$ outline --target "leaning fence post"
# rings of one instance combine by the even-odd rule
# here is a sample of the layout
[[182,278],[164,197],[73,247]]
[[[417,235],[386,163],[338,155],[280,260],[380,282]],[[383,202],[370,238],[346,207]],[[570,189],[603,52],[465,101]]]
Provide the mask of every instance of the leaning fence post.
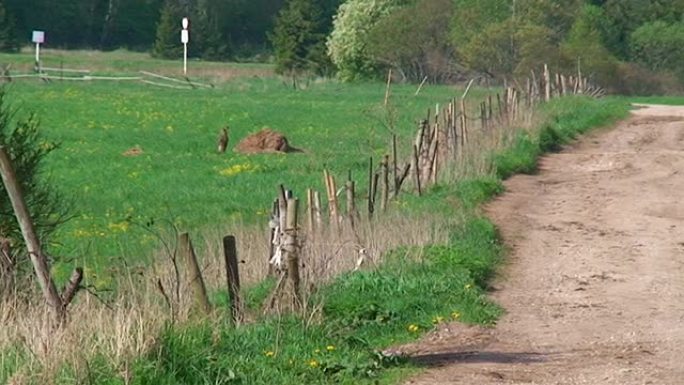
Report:
[[206,288],[192,243],[187,232],[180,234],[179,238],[181,250],[185,257],[187,273],[189,281],[195,300],[195,305],[199,307],[205,314],[211,312],[211,305],[207,296]]
[[32,263],[44,296],[46,301],[53,310],[58,323],[63,323],[66,316],[66,309],[53,281],[47,259],[43,253],[22,192],[9,156],[4,146],[0,146],[0,173],[17,219],[28,250],[29,257]]
[[223,237],[223,243],[225,262],[226,267],[227,285],[229,296],[229,300],[232,319],[235,324],[242,319],[241,310],[241,302],[239,294],[240,290],[240,284],[238,266],[238,262],[236,244],[236,238],[231,235]]

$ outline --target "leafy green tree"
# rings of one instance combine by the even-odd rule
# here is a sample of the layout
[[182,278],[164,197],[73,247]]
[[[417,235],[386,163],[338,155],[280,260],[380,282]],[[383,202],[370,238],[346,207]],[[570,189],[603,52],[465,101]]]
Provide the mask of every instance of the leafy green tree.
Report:
[[448,33],[453,11],[452,0],[420,0],[416,3],[396,10],[380,20],[369,33],[367,46],[372,59],[379,65],[389,66],[401,74],[405,80],[420,81],[426,76],[437,82],[447,81],[456,74],[453,49],[449,42]]
[[579,16],[573,25],[567,39],[561,46],[561,50],[565,63],[566,72],[577,68],[578,63],[583,74],[592,77],[600,84],[607,86],[613,85],[616,81],[618,61],[603,44],[600,28],[600,24],[603,17],[603,12],[601,8],[591,5],[584,5]]
[[451,37],[456,47],[459,59],[468,67],[495,77],[505,77],[513,75],[528,74],[531,69],[538,69],[544,64],[555,65],[558,61],[558,44],[570,28],[576,14],[577,0],[568,1],[550,0],[521,0],[506,2],[491,0],[480,1],[472,0],[456,0],[453,26]]
[[14,31],[14,22],[13,18],[9,13],[5,7],[2,0],[0,0],[0,51],[9,52],[16,52],[19,48],[19,44]]
[[279,73],[298,73],[304,71],[322,72],[327,66],[327,59],[325,55],[325,35],[323,31],[322,13],[316,2],[311,0],[289,0],[279,14],[275,26],[271,39],[274,49],[276,69]]
[[638,62],[644,65],[651,70],[659,71],[664,70],[677,72],[679,76],[684,77],[684,67],[681,66],[684,61],[684,22],[678,22],[670,24],[664,21],[655,21],[657,22],[647,23],[642,25],[631,34],[631,56]]
[[376,0],[372,1],[362,0],[348,0],[341,4],[333,22],[333,29],[327,41],[328,54],[339,71],[338,75],[344,80],[351,80],[359,78],[373,76],[376,72],[378,67],[368,47],[368,36],[373,27],[384,17],[390,14],[394,10],[411,2],[407,0]]
[[604,23],[610,26],[608,33],[604,34],[604,40],[608,48],[621,59],[627,60],[631,59],[630,54],[630,40],[631,34],[643,24],[658,21],[663,21],[671,24],[682,20],[684,16],[684,0],[608,0],[600,7],[604,10],[605,18]]
[[152,52],[154,56],[169,59],[175,59],[183,56],[183,48],[180,42],[180,36],[181,26],[179,21],[182,19],[184,13],[180,5],[175,0],[167,0],[161,12],[160,20],[157,27],[155,44]]

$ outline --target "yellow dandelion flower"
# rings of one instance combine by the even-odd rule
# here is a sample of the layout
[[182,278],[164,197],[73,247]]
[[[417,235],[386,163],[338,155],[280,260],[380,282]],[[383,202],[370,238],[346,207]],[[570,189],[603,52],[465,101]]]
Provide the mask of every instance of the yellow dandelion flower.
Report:
[[313,368],[316,368],[320,366],[320,364],[317,360],[313,359],[311,359],[308,363],[309,366]]
[[247,172],[255,172],[259,167],[248,163],[243,164],[237,164],[226,168],[219,171],[219,174],[223,176],[228,176],[228,177]]
[[455,320],[459,318],[460,317],[460,313],[456,311],[455,311],[451,313],[451,317]]
[[326,348],[326,350],[330,352],[336,350],[336,347],[333,345],[328,345]]
[[275,354],[275,352],[271,351],[265,351],[264,354],[266,357],[273,357]]
[[408,331],[414,333],[418,331],[419,330],[419,326],[415,325],[416,324],[412,324],[408,326]]
[[464,288],[467,290],[471,289],[472,288],[472,284],[466,284]]
[[433,318],[432,322],[435,324],[439,324],[443,322],[444,321],[444,317],[440,316],[437,316]]

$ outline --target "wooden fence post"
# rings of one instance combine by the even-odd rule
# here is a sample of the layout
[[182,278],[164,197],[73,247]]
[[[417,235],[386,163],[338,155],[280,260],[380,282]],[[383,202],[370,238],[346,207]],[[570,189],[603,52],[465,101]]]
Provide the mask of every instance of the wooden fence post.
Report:
[[242,310],[240,296],[240,283],[238,267],[238,259],[236,245],[236,238],[231,235],[223,237],[223,242],[224,254],[226,269],[227,285],[229,296],[230,306],[232,319],[234,323],[241,321],[242,317]]
[[347,216],[352,229],[355,229],[356,219],[357,214],[356,210],[355,201],[355,183],[352,179],[350,171],[349,177],[346,183],[346,205]]
[[275,270],[273,265],[271,262],[275,254],[276,250],[276,246],[275,244],[278,236],[280,220],[279,207],[279,199],[275,199],[272,205],[272,209],[271,216],[269,222],[270,233],[269,244],[268,269],[267,277],[273,277],[275,274]]
[[369,162],[369,169],[368,173],[369,177],[368,182],[368,198],[367,202],[368,218],[371,220],[374,212],[374,176],[375,174],[373,168],[373,159],[374,158],[370,157]]
[[551,85],[551,78],[548,66],[546,63],[544,66],[544,73],[545,93],[545,100],[546,102],[550,101],[552,96]]
[[45,299],[54,312],[55,318],[59,324],[63,323],[66,318],[66,310],[62,299],[57,290],[51,275],[49,265],[47,259],[43,253],[36,233],[17,178],[9,156],[4,146],[0,146],[0,172],[15,214],[19,223],[22,234],[26,244],[29,256],[33,266]]
[[287,223],[285,231],[284,250],[286,254],[287,271],[293,298],[293,305],[295,309],[299,309],[302,304],[300,289],[299,256],[297,241],[298,207],[299,200],[293,198],[289,198],[287,204]]
[[393,190],[395,191],[395,195],[398,195],[399,184],[398,175],[398,170],[397,139],[396,134],[392,134],[392,169],[391,171],[393,183]]
[[206,288],[192,243],[187,232],[180,234],[179,239],[181,250],[185,257],[186,267],[188,274],[189,283],[195,299],[195,304],[200,310],[206,314],[211,311],[211,305],[207,296]]
[[311,237],[313,237],[316,231],[315,223],[314,194],[313,189],[307,189],[307,223],[309,232]]
[[415,144],[413,147],[413,155],[412,164],[411,168],[413,169],[415,183],[418,194],[418,196],[422,196],[421,179],[421,174],[419,156],[419,150]]
[[320,195],[318,191],[316,190],[313,195],[314,201],[314,215],[317,229],[321,230],[322,226],[321,203],[320,199]]
[[389,156],[385,155],[383,159],[382,166],[382,179],[381,202],[381,211],[385,211],[387,208],[389,197]]
[[324,169],[324,175],[329,207],[329,219],[331,223],[337,229],[339,225],[339,210],[337,197],[336,184],[333,176],[330,175],[327,169]]

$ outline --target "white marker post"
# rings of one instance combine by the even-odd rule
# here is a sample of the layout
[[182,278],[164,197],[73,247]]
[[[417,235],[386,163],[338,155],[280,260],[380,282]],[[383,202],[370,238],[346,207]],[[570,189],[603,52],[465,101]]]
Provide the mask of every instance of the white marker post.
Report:
[[40,73],[41,71],[40,60],[40,44],[44,43],[45,39],[45,35],[44,31],[33,30],[32,35],[32,42],[36,43],[35,58],[35,68],[36,72]]
[[188,32],[189,21],[187,17],[182,18],[182,26],[183,28],[181,32],[181,42],[183,43],[184,47],[184,58],[183,71],[185,76],[187,76],[187,45],[189,41],[189,30]]

